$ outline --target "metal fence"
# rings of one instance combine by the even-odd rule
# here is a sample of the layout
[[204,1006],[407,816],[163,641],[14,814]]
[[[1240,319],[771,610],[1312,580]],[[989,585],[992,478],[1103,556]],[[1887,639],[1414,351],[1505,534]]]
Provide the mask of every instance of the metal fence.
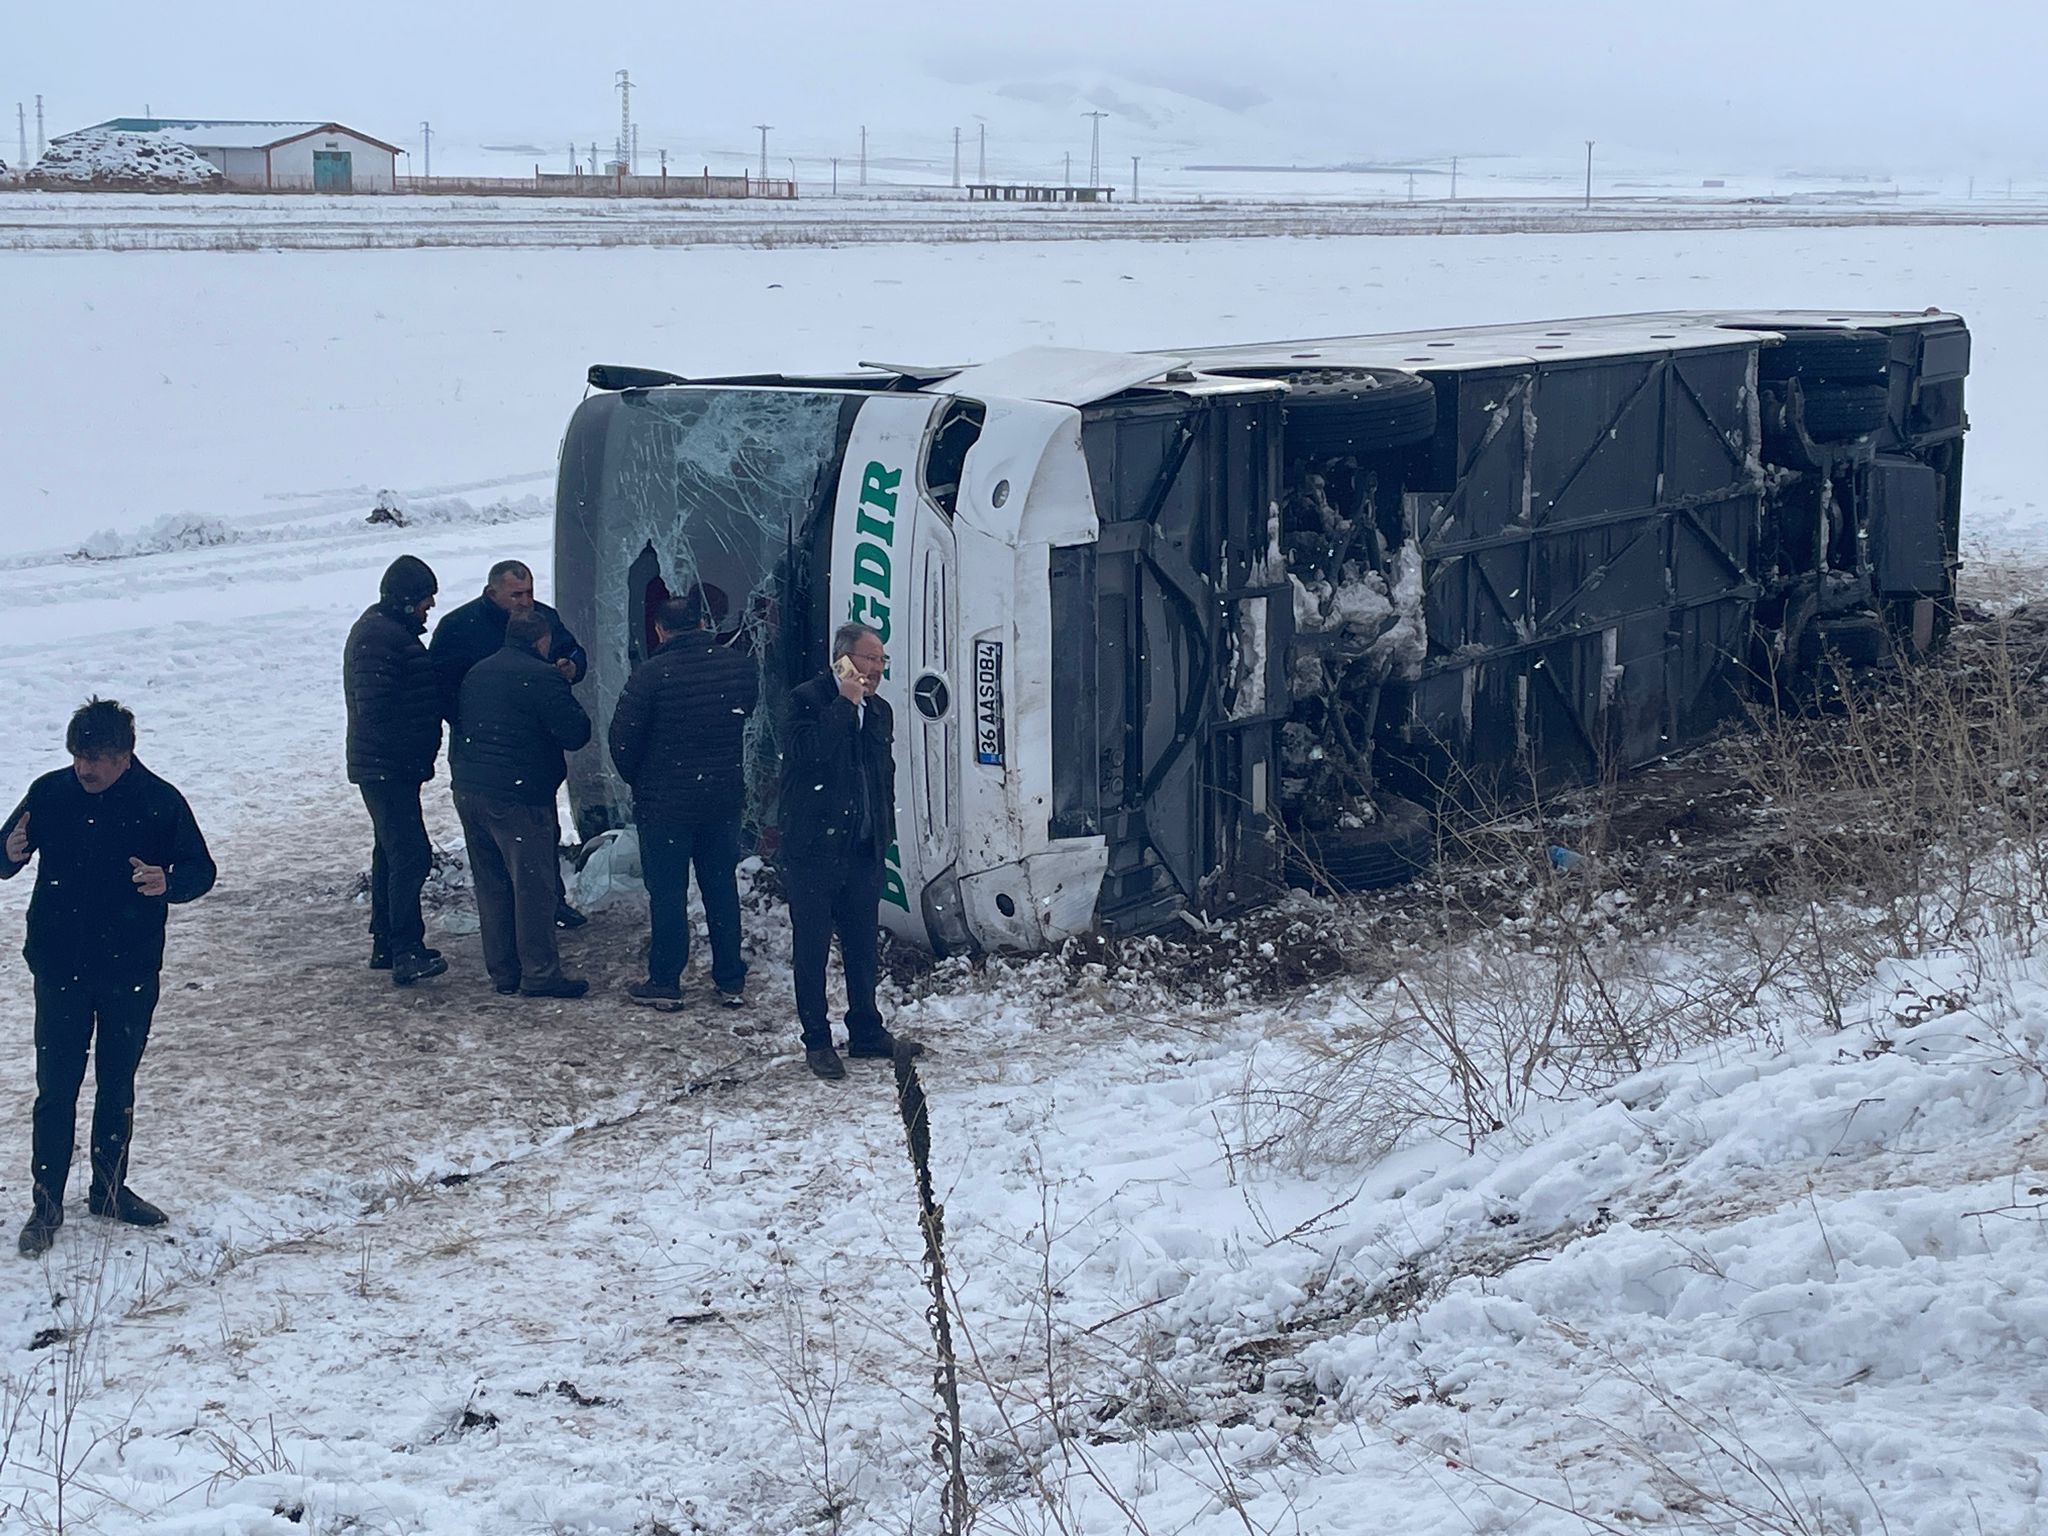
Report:
[[749,176],[687,175],[574,174],[538,172],[531,177],[509,178],[443,177],[397,177],[397,192],[439,195],[506,195],[705,199],[753,199],[795,200],[798,183],[787,179],[762,179]]

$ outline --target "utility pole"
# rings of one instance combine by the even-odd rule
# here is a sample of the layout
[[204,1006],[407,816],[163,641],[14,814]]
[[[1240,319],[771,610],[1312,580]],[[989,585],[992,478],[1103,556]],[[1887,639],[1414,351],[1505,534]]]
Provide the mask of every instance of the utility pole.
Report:
[[1131,202],[1136,203],[1139,199],[1139,156],[1133,154],[1131,158],[1132,170],[1132,181]]
[[35,98],[36,112],[36,157],[38,161],[45,155],[47,147],[45,131],[43,95],[37,94]]
[[430,123],[423,120],[421,124],[421,131],[423,142],[423,179],[431,180],[431,130]]
[[1063,177],[1062,186],[1071,186],[1071,153],[1067,152],[1063,157]]
[[986,160],[986,124],[982,123],[979,128],[978,180],[986,185],[988,179]]
[[593,140],[589,147],[589,163],[590,173],[593,177],[599,174],[597,144]]
[[580,174],[579,158],[576,144],[572,141],[569,147],[570,176],[574,176]]
[[1457,196],[1458,158],[1454,155],[1451,160],[1450,177],[1450,200],[1455,203]]
[[1411,170],[1407,176],[1407,201],[1411,203],[1415,200],[1415,173]]
[[1094,110],[1084,114],[1092,119],[1091,154],[1090,160],[1089,185],[1094,188],[1101,184],[1100,152],[1100,123],[1109,113],[1099,110]]
[[961,185],[960,162],[960,148],[961,130],[957,125],[953,131],[952,185],[956,190]]
[[615,87],[619,92],[621,103],[621,123],[616,158],[621,168],[630,171],[632,167],[633,136],[630,114],[630,101],[631,83],[627,69],[619,69],[615,75]]
[[862,125],[860,129],[860,146],[858,180],[858,184],[863,187],[867,185],[868,149],[868,131],[866,126]]
[[25,172],[29,166],[27,144],[25,104],[18,101],[17,108],[20,170]]
[[1590,210],[1592,183],[1592,174],[1594,141],[1585,141],[1587,154],[1586,161],[1584,205],[1586,211]]
[[836,198],[837,194],[837,181],[838,167],[840,162],[838,157],[831,157],[830,161],[831,169],[831,195]]
[[638,148],[638,124],[634,123],[632,127],[632,140],[628,166],[630,173],[637,176]]
[[761,136],[760,161],[760,179],[765,182],[768,174],[767,136],[773,125],[757,124],[755,126]]

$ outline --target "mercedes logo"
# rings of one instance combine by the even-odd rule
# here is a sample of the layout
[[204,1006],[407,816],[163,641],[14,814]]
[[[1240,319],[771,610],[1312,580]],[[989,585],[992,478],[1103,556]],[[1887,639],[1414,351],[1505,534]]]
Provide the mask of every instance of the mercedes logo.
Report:
[[929,720],[937,721],[943,718],[950,708],[950,691],[944,679],[936,673],[926,673],[917,679],[912,690],[913,701],[918,712]]

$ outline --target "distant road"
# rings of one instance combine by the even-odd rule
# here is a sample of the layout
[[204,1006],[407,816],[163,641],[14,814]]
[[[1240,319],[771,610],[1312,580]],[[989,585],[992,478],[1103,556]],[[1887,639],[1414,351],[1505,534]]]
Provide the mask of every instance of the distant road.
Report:
[[949,198],[818,199],[788,203],[483,197],[471,198],[139,195],[0,192],[0,250],[307,250],[462,247],[578,249],[629,246],[750,246],[773,248],[886,244],[1111,239],[1136,240],[1498,233],[1602,233],[1651,230],[1869,226],[2048,224],[2048,204],[2027,202],[1922,202],[1842,197],[1699,200],[1665,198],[1537,199],[1426,201],[1179,199],[1105,205],[975,205]]

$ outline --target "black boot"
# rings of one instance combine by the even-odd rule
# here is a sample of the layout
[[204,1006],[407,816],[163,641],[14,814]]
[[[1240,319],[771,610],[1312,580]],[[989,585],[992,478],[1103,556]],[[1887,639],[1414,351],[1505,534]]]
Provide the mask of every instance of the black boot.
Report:
[[[390,950],[381,943],[374,943],[368,964],[371,970],[389,970],[393,968],[393,959]],[[430,959],[440,959],[440,952],[430,948],[423,948],[420,952]]]
[[47,1206],[39,1202],[33,1207],[31,1215],[21,1230],[18,1239],[18,1252],[25,1258],[39,1258],[53,1246],[57,1231],[64,1221],[62,1206]]
[[846,1056],[855,1059],[888,1059],[900,1052],[912,1059],[923,1056],[926,1048],[919,1041],[894,1037],[885,1027],[859,1038],[850,1037]]
[[165,1213],[123,1184],[111,1193],[97,1186],[89,1192],[88,1209],[92,1214],[139,1227],[154,1227],[164,1225],[167,1220]]
[[556,927],[565,930],[579,929],[587,923],[588,919],[586,915],[571,905],[564,899],[559,902],[555,917]]
[[392,968],[392,981],[395,986],[410,986],[419,981],[444,974],[448,966],[436,951],[421,949],[406,955],[395,957]]

